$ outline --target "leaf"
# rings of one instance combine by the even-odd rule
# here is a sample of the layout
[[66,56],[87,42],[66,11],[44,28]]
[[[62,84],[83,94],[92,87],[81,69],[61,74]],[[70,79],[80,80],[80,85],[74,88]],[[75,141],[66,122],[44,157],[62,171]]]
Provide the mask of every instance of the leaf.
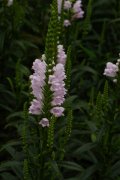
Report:
[[18,180],[17,177],[16,177],[11,174],[7,172],[2,172],[4,173],[0,173],[0,175],[2,179],[3,180]]
[[116,162],[112,167],[110,171],[111,173],[111,177],[114,178],[116,178],[119,174],[120,176],[120,160]]
[[0,165],[0,172],[10,169],[21,166],[21,162],[15,161],[5,161],[7,162],[2,162]]
[[89,127],[92,132],[94,132],[98,129],[97,128],[94,122],[86,120],[85,121],[86,123]]
[[23,118],[23,112],[22,111],[18,111],[20,112],[16,112],[11,114],[7,117],[7,120],[11,120],[9,119],[14,118],[18,117]]
[[1,104],[0,105],[1,108],[6,110],[10,112],[14,111],[13,110],[13,109],[5,105]]
[[71,96],[67,98],[64,104],[65,107],[71,106],[71,105],[73,102],[77,97],[76,95],[72,96]]
[[14,85],[12,80],[10,79],[12,78],[7,77],[7,79],[13,92],[14,92]]
[[97,168],[97,167],[98,166],[94,165],[88,168],[80,175],[79,180],[88,180],[88,178],[90,178],[95,172]]
[[90,180],[94,179],[91,177],[95,172],[97,168],[98,167],[94,165],[86,169],[81,173],[76,176],[72,177],[68,179],[65,180]]
[[96,146],[94,145],[96,144],[91,143],[87,143],[85,144],[76,150],[75,149],[74,154],[80,154],[84,152],[88,151]]
[[61,173],[57,163],[55,162],[57,161],[52,161],[50,162],[52,167],[54,171],[55,174],[56,172],[55,176],[56,178],[56,176],[62,179],[63,179],[62,173]]
[[1,149],[0,148],[0,152],[1,152],[11,146],[16,146],[22,144],[18,141],[14,141],[10,142],[6,143],[8,144],[3,145]]
[[85,53],[92,59],[96,59],[96,55],[92,50],[85,47],[80,43],[79,45],[80,47],[84,52]]
[[82,172],[84,169],[82,166],[74,162],[66,161],[62,161],[64,162],[59,165],[67,169],[78,171]]

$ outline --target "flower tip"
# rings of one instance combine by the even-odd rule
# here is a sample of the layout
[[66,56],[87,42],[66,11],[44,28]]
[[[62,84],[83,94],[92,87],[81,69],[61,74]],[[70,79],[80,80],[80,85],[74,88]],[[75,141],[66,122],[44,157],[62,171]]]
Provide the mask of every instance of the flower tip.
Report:
[[43,118],[39,123],[39,125],[41,125],[43,127],[49,127],[49,120],[47,118]]

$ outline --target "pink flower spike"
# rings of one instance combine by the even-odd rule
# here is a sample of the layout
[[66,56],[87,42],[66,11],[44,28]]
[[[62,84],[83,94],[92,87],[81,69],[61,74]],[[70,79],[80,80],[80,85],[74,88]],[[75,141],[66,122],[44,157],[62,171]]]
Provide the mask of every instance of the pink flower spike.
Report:
[[39,125],[41,125],[43,127],[49,127],[49,120],[47,118],[43,118],[39,123]]

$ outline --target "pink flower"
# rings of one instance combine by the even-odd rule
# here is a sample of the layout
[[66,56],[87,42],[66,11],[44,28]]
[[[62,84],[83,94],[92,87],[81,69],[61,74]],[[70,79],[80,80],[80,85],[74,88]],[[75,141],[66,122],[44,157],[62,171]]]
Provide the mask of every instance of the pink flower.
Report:
[[71,8],[72,4],[69,0],[66,0],[64,3],[64,8],[65,10],[69,10]]
[[103,74],[106,76],[111,77],[115,77],[116,76],[119,69],[118,70],[118,66],[110,62],[109,61],[106,65],[106,67]]
[[59,117],[64,115],[63,112],[64,112],[64,108],[62,107],[53,107],[50,112],[56,117]]
[[43,118],[39,123],[39,125],[41,125],[43,127],[49,127],[49,120],[47,118]]
[[77,13],[72,16],[72,19],[76,19],[83,18],[84,13],[85,12],[81,10],[81,11]]
[[82,1],[80,0],[78,0],[74,3],[73,8],[74,13],[78,13],[79,12],[81,7],[82,7]]
[[63,97],[58,96],[51,102],[52,106],[61,105],[65,100],[65,98]]
[[57,62],[62,64],[65,65],[66,61],[66,59],[67,55],[66,55],[64,50],[63,45],[58,45],[57,48],[58,48],[57,61]]
[[66,19],[65,21],[64,19],[64,26],[67,27],[71,25],[70,21]]
[[66,91],[67,91],[64,87],[59,90],[57,88],[56,92],[55,90],[53,94],[56,98],[58,96],[64,97],[66,95]]
[[41,80],[41,76],[34,74],[30,76],[32,90],[32,94],[35,95],[33,96],[40,100],[41,98],[42,100],[43,96],[42,91],[43,91],[42,87],[44,86],[45,82],[43,78]]
[[72,19],[79,18],[83,18],[84,12],[82,9],[82,1],[81,0],[77,0],[74,4],[73,6],[73,10],[74,14],[72,18]]
[[35,99],[33,99],[33,102],[32,100],[31,105],[29,109],[29,113],[32,114],[39,115],[41,110],[39,109],[41,109],[41,105],[39,101]]
[[35,74],[39,75],[41,75],[39,76],[44,75],[43,79],[44,77],[45,79],[45,75],[44,74],[46,70],[46,62],[39,59],[35,59],[35,61],[33,63],[32,69],[34,70]]

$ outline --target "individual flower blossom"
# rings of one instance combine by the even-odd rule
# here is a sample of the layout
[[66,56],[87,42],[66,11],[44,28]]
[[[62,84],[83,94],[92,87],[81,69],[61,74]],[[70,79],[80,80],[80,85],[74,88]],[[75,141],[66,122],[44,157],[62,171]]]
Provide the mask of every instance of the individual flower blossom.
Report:
[[64,8],[65,10],[69,10],[71,8],[72,4],[69,0],[66,0],[64,3]]
[[40,102],[36,99],[32,99],[34,100],[31,102],[31,105],[29,109],[29,113],[32,114],[39,115],[40,113],[41,106]]
[[32,93],[33,94],[35,98],[40,99],[38,100],[42,99],[42,87],[44,84],[44,79],[41,78],[40,80],[40,76],[35,74],[34,72],[34,74],[30,76],[31,83]]
[[43,90],[45,83],[45,79],[46,65],[45,61],[39,60],[41,59],[36,59],[33,63],[33,64],[32,68],[34,71],[33,75],[30,76],[31,83],[32,93],[36,99],[33,99],[32,103],[31,101],[31,105],[29,109],[29,113],[34,114],[40,114],[42,110],[43,102]]
[[66,55],[64,50],[63,45],[58,45],[57,47],[58,51],[57,58],[57,62],[62,64],[65,65],[66,61],[66,59],[67,55]]
[[81,10],[81,11],[77,13],[72,16],[72,19],[76,19],[83,18],[84,13],[85,12]]
[[54,107],[51,109],[51,113],[54,114],[55,117],[60,117],[64,115],[63,112],[64,112],[64,108],[62,107]]
[[52,106],[59,105],[60,105],[64,102],[65,98],[63,97],[57,96],[59,97],[57,97],[51,102]]
[[73,14],[72,19],[83,18],[84,12],[82,9],[82,1],[81,0],[77,0],[74,4],[73,6],[73,10],[74,16]]
[[117,74],[118,70],[118,66],[110,62],[109,61],[106,65],[106,67],[103,74],[106,76],[111,77],[115,77]]
[[65,21],[64,19],[64,26],[67,27],[71,25],[70,21],[66,19]]
[[[37,59],[33,62],[33,64],[32,68],[36,74],[43,75],[45,78],[44,72],[45,74],[46,68],[46,64],[44,60],[42,59],[43,60]],[[42,56],[43,58],[43,55]]]
[[78,0],[74,3],[73,8],[74,13],[78,13],[79,12],[81,7],[82,7],[82,1],[80,0]]
[[63,103],[65,99],[64,97],[66,93],[65,85],[64,81],[66,77],[65,73],[65,69],[63,64],[59,63],[57,65],[53,67],[53,75],[50,75],[49,78],[49,83],[51,86],[51,88],[50,88],[53,93],[53,98],[51,104],[52,106],[56,106],[58,107],[53,107],[50,112],[53,114],[54,114],[55,117],[59,117],[63,115],[64,108],[63,107],[59,107],[57,106],[61,106]]
[[43,118],[39,123],[39,125],[41,125],[43,127],[49,127],[49,120],[47,118]]
[[11,6],[13,4],[13,0],[8,0],[7,6]]

